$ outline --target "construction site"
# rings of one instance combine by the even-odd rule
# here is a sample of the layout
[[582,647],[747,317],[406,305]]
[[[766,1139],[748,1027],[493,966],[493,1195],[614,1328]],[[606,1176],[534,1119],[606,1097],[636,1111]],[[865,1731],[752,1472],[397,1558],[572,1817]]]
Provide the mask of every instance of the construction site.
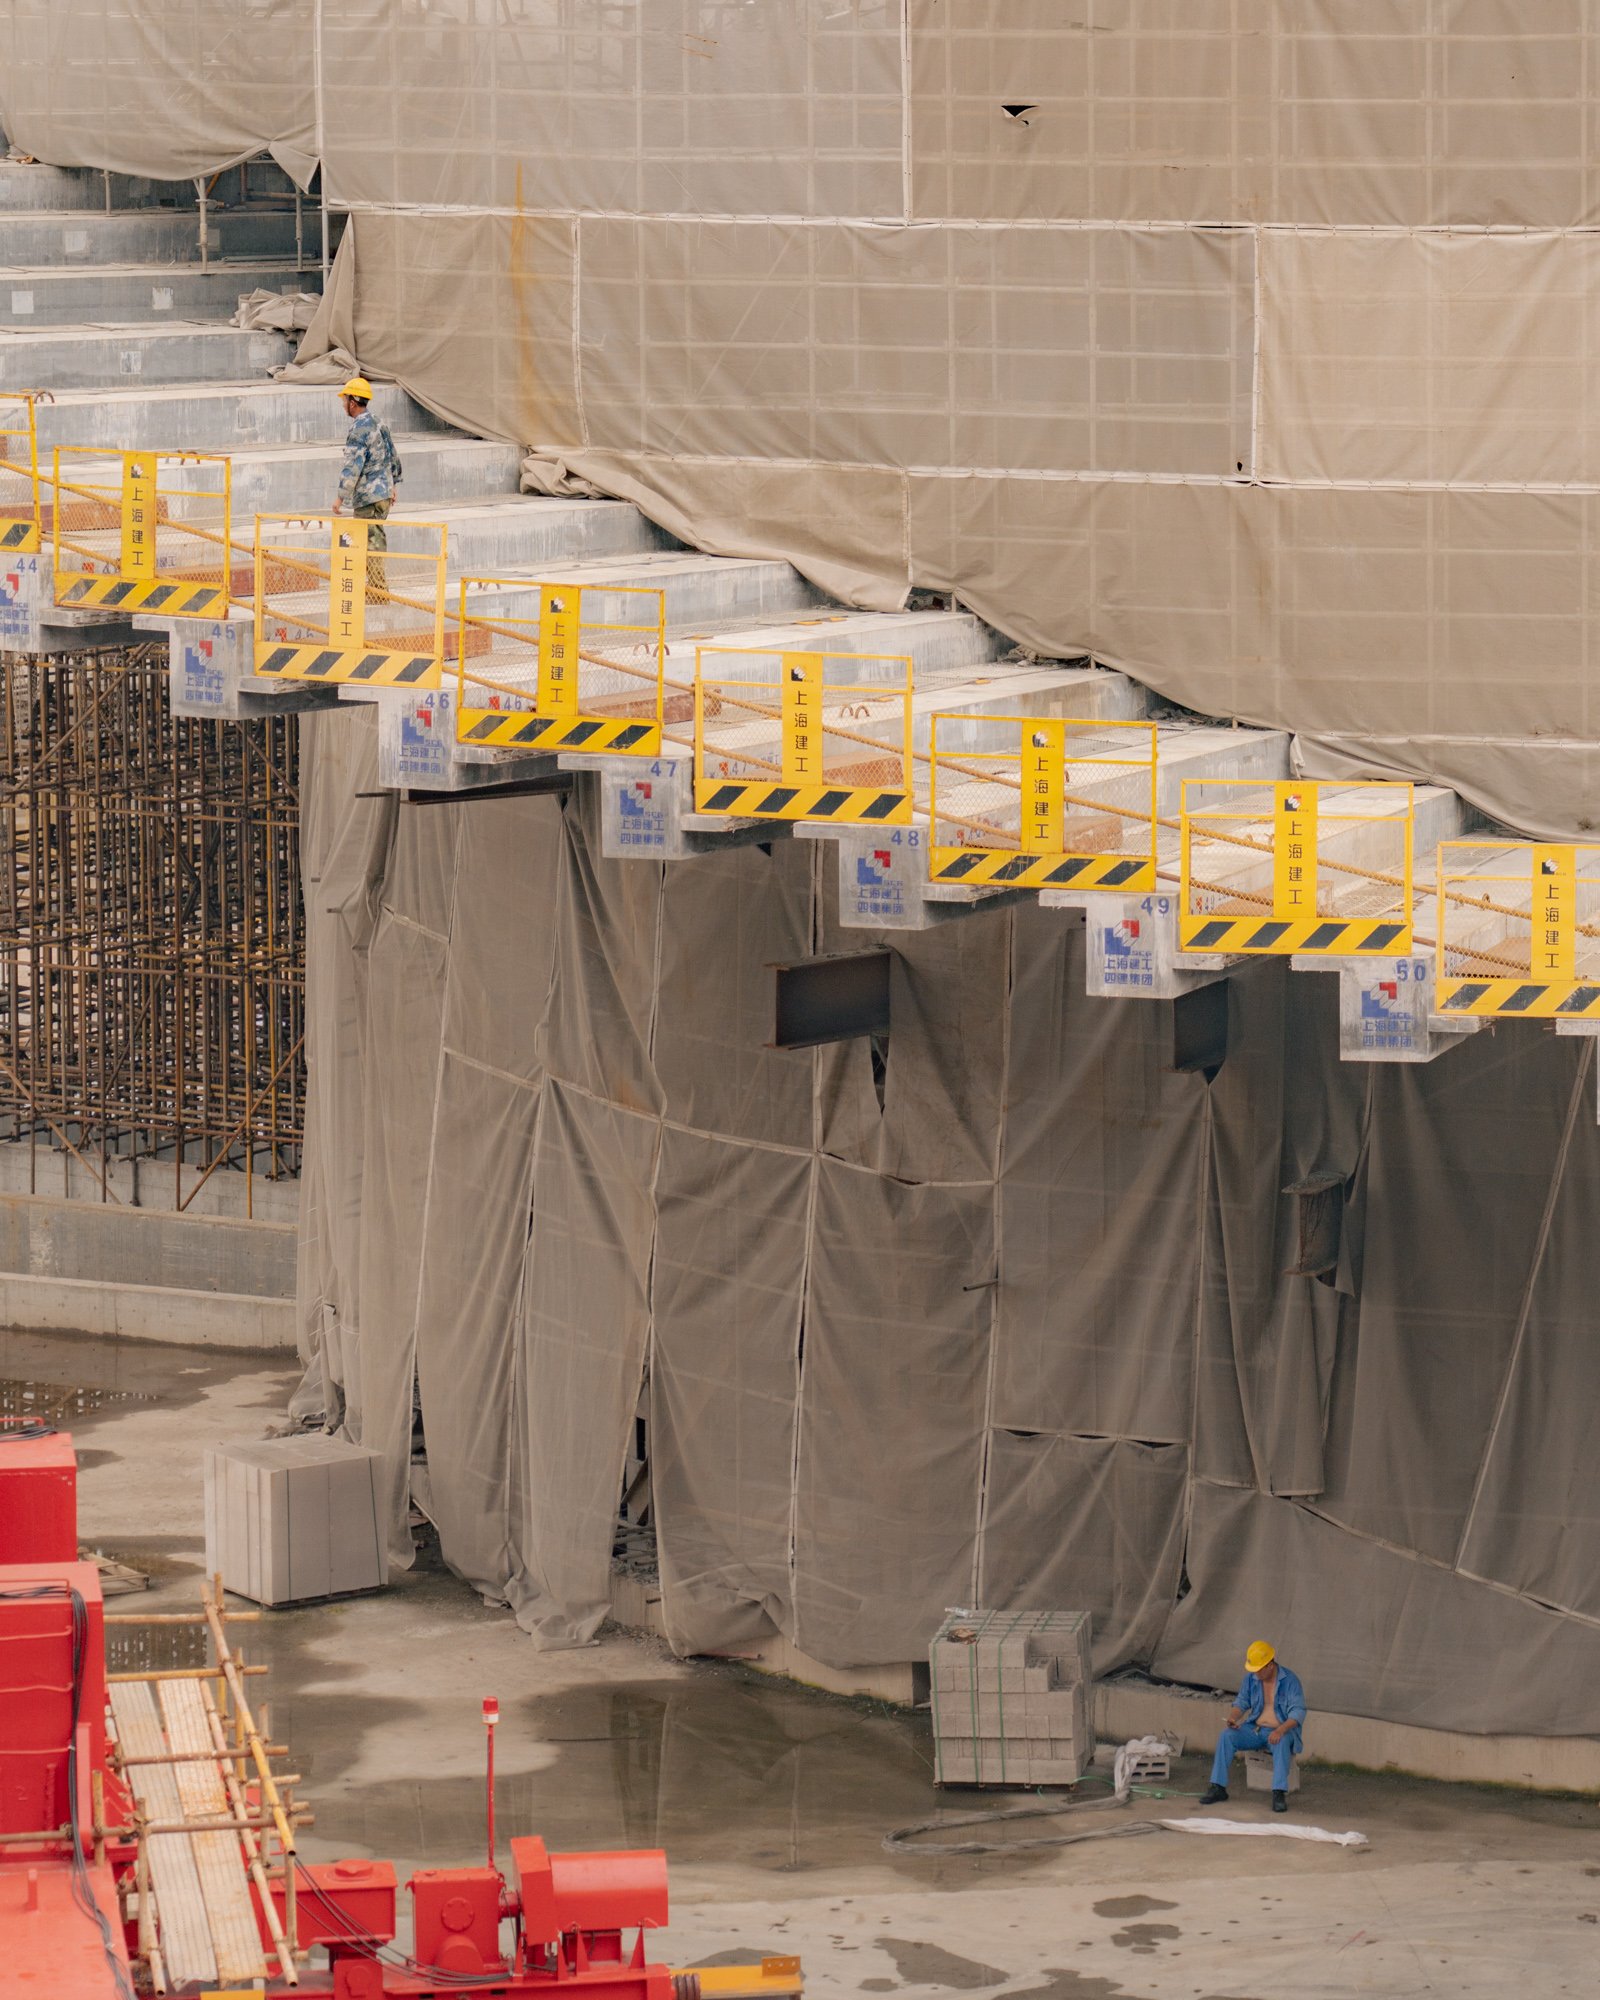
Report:
[[1591,1993],[1600,1981],[1600,1361],[1600,590],[1600,19],[1585,0],[1083,0],[0,0],[0,1993],[107,2000],[151,1994],[758,2000],[889,1992],[914,2000],[1276,2000]]

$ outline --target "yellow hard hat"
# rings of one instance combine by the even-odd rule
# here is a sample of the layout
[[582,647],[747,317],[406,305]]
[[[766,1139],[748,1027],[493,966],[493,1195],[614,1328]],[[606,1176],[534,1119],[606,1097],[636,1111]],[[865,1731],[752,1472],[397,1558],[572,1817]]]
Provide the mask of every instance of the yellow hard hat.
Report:
[[342,395],[359,399],[363,401],[371,401],[373,396],[372,386],[363,376],[354,376],[344,384]]
[[1249,1672],[1257,1673],[1275,1659],[1275,1649],[1269,1643],[1262,1641],[1255,1641],[1248,1647],[1246,1655],[1246,1665]]

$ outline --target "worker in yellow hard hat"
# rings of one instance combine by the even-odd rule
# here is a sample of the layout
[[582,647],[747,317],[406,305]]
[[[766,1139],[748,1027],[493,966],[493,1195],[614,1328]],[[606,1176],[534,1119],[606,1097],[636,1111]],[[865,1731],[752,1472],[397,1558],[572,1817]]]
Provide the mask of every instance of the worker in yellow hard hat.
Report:
[[350,513],[368,522],[367,601],[388,595],[385,556],[387,545],[386,520],[395,501],[404,470],[391,433],[371,409],[373,391],[370,382],[358,375],[346,382],[340,394],[351,425],[346,442],[339,489],[333,510],[336,515]]
[[1274,1646],[1258,1639],[1248,1647],[1245,1658],[1246,1674],[1217,1743],[1209,1787],[1199,1800],[1203,1806],[1228,1800],[1227,1782],[1233,1757],[1243,1751],[1270,1751],[1272,1758],[1272,1811],[1286,1813],[1292,1758],[1301,1751],[1306,1708],[1303,1687],[1297,1675],[1277,1660]]

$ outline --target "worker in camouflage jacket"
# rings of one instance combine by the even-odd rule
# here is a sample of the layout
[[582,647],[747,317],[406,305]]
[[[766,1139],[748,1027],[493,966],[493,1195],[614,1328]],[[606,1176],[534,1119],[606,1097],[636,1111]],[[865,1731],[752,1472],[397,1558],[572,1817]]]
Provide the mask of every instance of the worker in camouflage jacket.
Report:
[[368,522],[368,597],[387,595],[386,565],[382,557],[388,546],[385,523],[396,498],[404,470],[390,431],[371,410],[372,386],[364,377],[355,376],[344,385],[341,399],[352,424],[347,436],[335,515],[348,512]]

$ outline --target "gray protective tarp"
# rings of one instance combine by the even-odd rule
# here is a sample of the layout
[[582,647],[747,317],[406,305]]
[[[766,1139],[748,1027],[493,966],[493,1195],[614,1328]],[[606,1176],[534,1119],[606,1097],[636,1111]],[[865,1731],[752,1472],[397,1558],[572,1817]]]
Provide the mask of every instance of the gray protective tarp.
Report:
[[349,212],[336,307],[308,338],[300,367],[331,380],[354,354],[440,412],[626,499],[704,548],[787,555],[831,590],[882,608],[916,586],[954,592],[1013,637],[1063,658],[1089,652],[1198,710],[1300,731],[1314,759],[1443,780],[1526,832],[1571,837],[1591,829],[1600,762],[1600,615],[1591,559],[1600,530],[1600,124],[1592,115],[1600,20],[1589,0],[895,0],[29,0],[25,0],[0,7],[0,124],[42,159],[186,175],[267,145],[303,176],[320,156],[329,202]]
[[[1600,1168],[1591,1044],[1518,1027],[1475,1035],[1428,1067],[1341,1065],[1332,982],[1261,964],[1231,979],[1229,1053],[1214,1080],[1174,1070],[1170,1004],[1086,999],[1081,920],[1026,906],[894,938],[894,1023],[879,1073],[865,1042],[789,1055],[770,1049],[771,964],[836,942],[831,850],[790,840],[669,865],[605,861],[588,796],[410,807],[352,797],[369,783],[370,711],[315,716],[308,732],[308,898],[316,946],[303,1332],[313,1364],[306,1390],[386,1455],[392,1548],[406,1560],[408,1496],[437,1522],[447,1558],[547,1645],[582,1642],[605,1616],[618,1496],[644,1394],[667,1630],[680,1651],[738,1649],[775,1632],[836,1666],[915,1658],[947,1604],[1081,1602],[1094,1610],[1099,1668],[1140,1661],[1180,1679],[1227,1684],[1248,1638],[1274,1635],[1327,1707],[1475,1732],[1600,1730],[1600,1478],[1590,1446],[1595,1204]],[[1285,1275],[1297,1242],[1294,1185],[1320,1175],[1347,1190],[1341,1254],[1327,1281]],[[409,1481],[414,1398],[427,1453]]]

